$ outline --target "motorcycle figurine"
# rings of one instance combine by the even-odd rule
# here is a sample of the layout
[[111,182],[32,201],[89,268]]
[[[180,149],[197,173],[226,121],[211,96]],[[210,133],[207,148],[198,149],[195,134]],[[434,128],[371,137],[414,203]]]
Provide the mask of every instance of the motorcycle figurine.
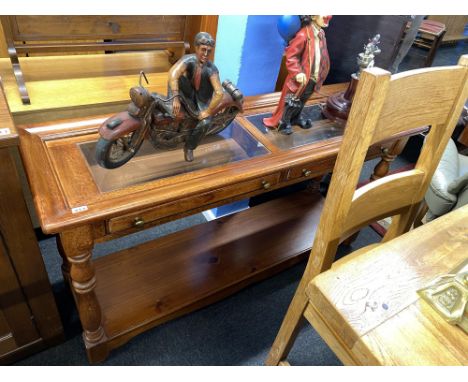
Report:
[[[128,162],[139,150],[145,138],[150,141],[155,149],[174,149],[184,142],[190,131],[198,124],[198,112],[190,109],[187,103],[182,99],[180,112],[175,116],[168,112],[171,108],[173,97],[167,98],[157,93],[150,93],[142,84],[142,78],[148,81],[143,71],[140,72],[139,85],[131,88],[130,93],[131,102],[126,111],[116,114],[105,121],[99,128],[100,137],[96,146],[96,160],[99,165],[108,169],[118,168]],[[242,110],[243,95],[230,81],[226,80],[222,84],[224,92],[222,101],[214,111],[211,125],[205,135],[214,135],[225,129]]]

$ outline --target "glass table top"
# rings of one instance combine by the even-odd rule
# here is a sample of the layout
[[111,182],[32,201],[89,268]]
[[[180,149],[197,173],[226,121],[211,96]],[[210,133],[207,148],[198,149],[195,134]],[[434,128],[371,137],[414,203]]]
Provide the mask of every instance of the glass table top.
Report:
[[130,186],[199,170],[268,154],[270,152],[238,123],[234,121],[225,129],[217,135],[207,136],[194,152],[194,162],[188,162],[184,161],[183,144],[175,149],[166,151],[155,149],[146,138],[137,154],[126,164],[116,169],[107,169],[98,165],[95,156],[96,141],[79,143],[78,145],[86,161],[87,165],[98,188],[102,192],[109,192]]
[[286,150],[325,140],[342,135],[344,130],[330,120],[324,118],[321,113],[321,105],[313,105],[304,107],[303,114],[304,118],[310,118],[313,124],[310,129],[302,129],[298,126],[293,126],[293,133],[289,135],[284,135],[274,130],[267,128],[262,122],[264,118],[271,117],[272,113],[265,113],[246,116],[245,118],[261,132],[276,146],[281,149]]

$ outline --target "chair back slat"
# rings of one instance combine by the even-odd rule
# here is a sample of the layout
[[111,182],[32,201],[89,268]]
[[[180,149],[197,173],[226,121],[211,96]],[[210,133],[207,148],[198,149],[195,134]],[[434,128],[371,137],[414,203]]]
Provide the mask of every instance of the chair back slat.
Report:
[[427,69],[420,69],[399,74],[392,77],[384,105],[371,143],[380,142],[391,136],[415,127],[438,124],[445,124],[454,102],[459,95],[457,90],[461,87],[466,72],[463,67],[439,67]]
[[[397,214],[400,210],[414,203],[415,196],[419,190],[420,184],[424,177],[424,173],[419,170],[411,170],[400,173],[393,174],[370,183],[358,189],[354,194],[353,198],[343,231],[342,237],[345,238],[372,222],[390,216]],[[405,189],[405,193],[400,191]]]

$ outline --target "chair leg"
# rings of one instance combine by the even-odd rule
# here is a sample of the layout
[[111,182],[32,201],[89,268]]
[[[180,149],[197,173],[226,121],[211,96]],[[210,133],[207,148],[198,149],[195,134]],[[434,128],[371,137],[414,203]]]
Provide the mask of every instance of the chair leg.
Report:
[[305,293],[305,288],[309,280],[305,277],[303,277],[295,294],[286,314],[276,338],[265,362],[266,365],[273,366],[284,364],[291,348],[304,321],[303,313],[307,305],[307,297]]
[[414,222],[414,228],[416,228],[422,225],[423,225],[423,221],[422,221],[428,210],[428,206],[424,199],[423,200],[422,202],[421,202],[419,210],[416,215]]
[[432,66],[437,50],[440,45],[445,34],[444,30],[440,35],[435,37],[425,61],[425,67],[429,67]]
[[359,234],[360,231],[358,231],[350,236],[344,240],[343,240],[342,244],[348,246],[352,245],[357,238]]
[[382,242],[386,242],[405,233],[409,231],[411,227],[420,208],[420,203],[416,203],[408,207],[406,211],[399,215],[392,217],[392,222],[383,239]]
[[[317,245],[317,239],[320,243],[319,233],[315,238],[306,268],[279,331],[267,358],[264,364],[273,366],[278,365],[285,361],[301,327],[304,320],[304,313],[309,300],[306,294],[306,288],[311,280],[316,276],[326,270],[331,268],[339,242],[339,238],[331,240],[325,239],[325,245]],[[321,252],[321,256],[317,255]]]

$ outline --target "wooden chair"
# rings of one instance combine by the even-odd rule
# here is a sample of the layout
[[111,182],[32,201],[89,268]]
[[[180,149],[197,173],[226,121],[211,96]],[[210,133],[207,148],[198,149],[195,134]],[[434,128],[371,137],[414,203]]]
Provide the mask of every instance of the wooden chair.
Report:
[[[306,269],[265,364],[272,365],[283,364],[292,346],[305,313],[308,307],[307,285],[314,277],[332,266],[339,243],[356,231],[373,221],[392,216],[392,222],[382,242],[390,240],[409,230],[434,172],[455,126],[468,94],[468,54],[460,58],[458,66],[427,68],[405,72],[392,76],[387,71],[377,68],[366,70],[361,76],[333,173],[329,190]],[[423,125],[432,126],[414,169],[385,177],[355,190],[365,156],[370,145],[383,141],[392,135]],[[343,258],[340,262],[350,261],[371,248],[365,247]],[[338,355],[346,364],[348,358]]]
[[420,47],[426,48],[430,50],[429,51],[424,64],[425,67],[430,67],[432,64],[435,57],[436,52],[440,45],[446,32],[446,27],[443,23],[433,20],[423,20],[418,30],[419,34],[415,39],[414,44]]

